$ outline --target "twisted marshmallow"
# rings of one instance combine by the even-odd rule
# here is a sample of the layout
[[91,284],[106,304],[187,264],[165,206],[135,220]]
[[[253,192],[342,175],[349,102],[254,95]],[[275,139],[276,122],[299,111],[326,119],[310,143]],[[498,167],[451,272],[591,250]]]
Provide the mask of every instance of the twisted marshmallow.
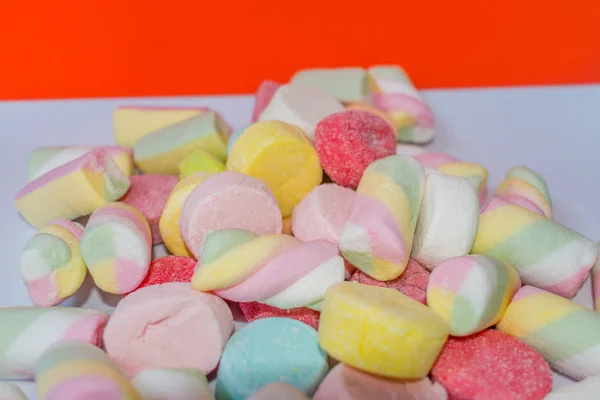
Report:
[[550,195],[545,180],[538,174],[534,171],[524,166],[517,166],[510,169],[501,183],[496,190],[495,196],[512,203],[526,208],[541,215],[552,218],[552,204]]

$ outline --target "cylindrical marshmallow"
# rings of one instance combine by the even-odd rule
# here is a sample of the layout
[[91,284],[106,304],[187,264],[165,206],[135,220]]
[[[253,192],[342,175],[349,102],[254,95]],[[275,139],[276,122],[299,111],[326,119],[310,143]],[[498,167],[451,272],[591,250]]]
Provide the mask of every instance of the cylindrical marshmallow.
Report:
[[25,394],[20,387],[15,384],[10,383],[6,382],[0,382],[0,400],[29,400]]
[[83,233],[83,227],[79,224],[68,220],[60,219],[52,222],[37,232],[26,244],[21,254],[20,265],[22,278],[28,290],[31,300],[36,304],[42,306],[50,306],[58,304],[76,292],[82,284],[87,272],[85,264],[81,255],[79,242]]
[[449,323],[451,336],[467,336],[480,331],[497,323],[503,315],[512,297],[520,287],[520,280],[518,274],[514,268],[494,258],[481,255],[469,255],[449,259],[441,262],[431,274],[427,290],[427,305]]
[[423,192],[425,173],[420,163],[407,156],[394,155],[372,162],[365,171],[358,186],[351,213],[341,233],[339,246],[344,258],[367,274],[378,280],[391,280],[399,276],[405,269],[409,259]]
[[186,282],[173,282],[159,285],[151,285],[135,291],[119,302],[106,328],[104,335],[104,346],[111,357],[131,378],[146,368],[173,368],[196,369],[208,374],[216,367],[226,342],[233,329],[233,317],[227,304],[217,296],[196,291]]
[[440,173],[434,173],[426,175],[424,192],[414,237],[411,256],[431,271],[441,262],[449,258],[469,254],[477,232],[479,216],[479,200],[475,188],[467,179]]
[[578,380],[591,376],[600,374],[600,315],[594,311],[569,300],[546,291],[530,286],[524,286],[517,292],[501,320],[497,325],[498,330],[515,337],[529,345],[537,351],[558,371]]
[[[255,96],[255,100],[251,122],[253,123],[257,122],[260,116],[264,110],[266,108],[277,91],[282,85],[274,81],[268,80],[263,80],[257,89]],[[230,137],[230,141],[231,141],[235,133]],[[228,149],[230,147],[228,142]]]
[[564,297],[571,298],[576,294],[595,262],[598,250],[596,244],[585,237],[546,217],[498,198],[493,198],[484,209],[480,216],[478,232],[471,252],[494,257],[515,267],[523,283],[544,289]]
[[84,399],[95,400],[142,400],[123,373],[106,354],[100,349],[85,343],[70,341],[57,343],[44,352],[36,368],[36,380],[39,400],[80,400]]
[[552,218],[552,204],[550,195],[545,180],[538,174],[534,171],[524,166],[517,166],[510,169],[501,183],[496,190],[495,195],[504,200],[529,209],[548,218]]
[[373,78],[362,68],[358,67],[345,67],[343,68],[317,68],[300,70],[293,75],[290,81],[290,84],[314,87],[332,96],[342,102],[352,102],[371,101],[371,95],[380,91]]
[[134,290],[142,281],[146,275],[151,261],[152,251],[152,241],[150,229],[147,220],[137,209],[123,203],[111,203],[96,210],[89,219],[84,231],[81,241],[81,253],[89,271],[98,287],[107,293],[122,294]]
[[132,384],[143,400],[215,400],[210,390],[206,376],[200,370],[186,369],[145,369],[136,375],[132,380]]
[[200,245],[205,235],[209,231],[232,228],[245,229],[262,235],[282,232],[282,217],[276,200],[268,186],[259,179],[238,172],[228,171],[207,177],[193,189],[186,198],[181,210],[180,221],[180,230],[187,247],[194,256],[198,258]]
[[41,355],[48,347],[57,342],[68,340],[75,340],[96,345],[101,344],[101,336],[108,317],[106,313],[98,311],[78,308],[58,307],[9,307],[0,309],[0,379],[28,379],[33,378],[36,365]]
[[596,376],[591,376],[580,381],[572,384],[555,389],[543,399],[545,400],[596,400],[599,398],[600,388],[600,375],[594,375]]

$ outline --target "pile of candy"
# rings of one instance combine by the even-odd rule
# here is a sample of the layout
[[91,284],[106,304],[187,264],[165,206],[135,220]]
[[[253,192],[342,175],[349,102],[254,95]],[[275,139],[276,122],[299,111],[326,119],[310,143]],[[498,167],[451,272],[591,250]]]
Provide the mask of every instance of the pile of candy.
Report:
[[[434,139],[433,115],[402,69],[390,65],[370,68],[312,69],[298,72],[286,86],[267,80],[258,88],[252,124],[234,132],[218,113],[206,108],[119,107],[114,113],[116,147],[36,149],[29,158],[29,182],[16,196],[15,205],[24,218],[40,230],[26,243],[21,256],[21,276],[36,307],[0,308],[0,379],[36,379],[40,400],[113,399],[175,400],[230,399],[393,399],[454,400],[594,398],[600,388],[600,316],[572,301],[597,259],[598,245],[552,219],[552,203],[546,183],[538,174],[524,166],[513,167],[488,201],[486,168],[416,146]],[[112,314],[82,308],[54,307],[78,291],[88,271],[99,290],[124,296]],[[552,392],[552,368],[582,382]],[[0,382],[0,399],[8,400],[26,398],[15,385]],[[233,308],[239,307],[248,325],[234,333]],[[171,255],[152,260],[152,246],[163,242]],[[216,374],[216,389],[209,388],[207,375]],[[90,215],[85,226],[73,220]]]

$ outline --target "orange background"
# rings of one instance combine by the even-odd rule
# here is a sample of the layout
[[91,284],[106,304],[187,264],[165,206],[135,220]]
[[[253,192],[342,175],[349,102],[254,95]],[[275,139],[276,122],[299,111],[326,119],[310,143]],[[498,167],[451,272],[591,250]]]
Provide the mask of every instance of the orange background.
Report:
[[422,88],[600,82],[600,0],[510,0],[500,1],[470,0],[458,1],[436,0],[370,0],[365,2],[334,0],[237,0],[231,1],[175,0],[76,0],[3,0],[0,7],[0,99],[249,93],[266,77],[285,82],[296,69],[313,66],[368,65],[378,63],[399,63],[405,67],[417,85]]

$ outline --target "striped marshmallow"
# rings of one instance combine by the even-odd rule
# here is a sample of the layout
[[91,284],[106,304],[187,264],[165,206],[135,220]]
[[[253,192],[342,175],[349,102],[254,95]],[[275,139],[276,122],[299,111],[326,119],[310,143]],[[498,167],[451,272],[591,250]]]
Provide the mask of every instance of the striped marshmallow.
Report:
[[483,210],[480,216],[478,232],[471,252],[494,257],[515,267],[523,283],[535,286],[567,298],[572,298],[582,285],[596,259],[598,250],[596,244],[585,237],[546,217],[498,198],[493,198]]
[[359,183],[350,216],[341,233],[339,245],[342,254],[346,260],[373,278],[384,281],[395,279],[404,271],[409,259],[423,192],[425,173],[420,163],[410,157],[395,155],[375,161],[368,166]]
[[215,400],[209,388],[207,379],[201,371],[190,369],[146,369],[136,375],[132,380],[132,384],[144,400]]
[[550,195],[545,180],[538,174],[534,171],[524,166],[517,166],[510,169],[501,183],[496,190],[495,196],[507,201],[526,208],[541,215],[552,218],[552,204]]
[[498,330],[515,337],[529,345],[537,351],[558,371],[578,380],[591,376],[600,374],[600,315],[593,311],[572,301],[543,290],[530,286],[523,286],[514,297],[501,320],[497,325]]
[[319,89],[332,96],[341,102],[371,102],[371,96],[376,93],[379,93],[379,89],[375,81],[363,68],[357,67],[344,67],[342,68],[322,68],[306,69],[298,71],[291,78],[290,83],[296,85],[310,86]]

